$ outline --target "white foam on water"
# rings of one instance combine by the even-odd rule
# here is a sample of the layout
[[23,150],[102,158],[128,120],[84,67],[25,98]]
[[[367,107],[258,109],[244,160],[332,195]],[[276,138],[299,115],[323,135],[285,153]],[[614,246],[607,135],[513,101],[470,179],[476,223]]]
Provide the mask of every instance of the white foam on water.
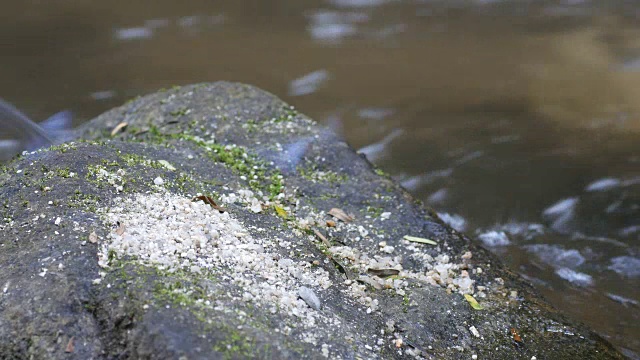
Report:
[[562,267],[556,270],[555,272],[559,277],[572,283],[579,286],[588,286],[593,285],[593,279],[590,275],[572,270],[572,269]]
[[477,236],[482,241],[485,246],[490,247],[495,247],[506,246],[511,243],[508,237],[504,232],[500,231],[487,231],[489,232],[482,233]]
[[636,306],[640,305],[638,301],[615,294],[611,293],[606,293],[607,297],[615,301],[620,303],[625,306],[632,305]]
[[581,254],[578,250],[572,249],[566,250],[558,245],[536,244],[534,245],[529,245],[523,246],[526,250],[536,254],[541,261],[552,267],[557,268],[565,267],[573,269],[585,263],[586,259]]
[[611,263],[607,268],[623,276],[630,277],[640,277],[640,258],[629,256],[620,256],[611,259]]
[[449,193],[448,189],[444,188],[440,188],[442,189],[439,189],[435,192],[431,194],[427,197],[427,203],[432,204],[439,204],[444,203],[447,198],[449,194]]
[[591,183],[584,189],[589,192],[598,191],[605,191],[621,186],[621,181],[617,179],[613,178],[602,178]]
[[114,33],[114,37],[119,40],[126,40],[124,41],[132,40],[147,39],[153,37],[153,30],[149,28],[145,27],[132,27],[128,28],[122,28],[116,29]]
[[537,237],[542,235],[545,233],[545,229],[544,225],[536,223],[516,222],[509,222],[504,224],[500,224],[493,226],[491,230],[498,231],[502,231],[510,235],[520,237],[526,240],[530,240]]
[[453,168],[448,168],[446,169],[438,170],[429,172],[422,174],[414,175],[400,180],[400,184],[406,189],[410,191],[415,191],[421,187],[432,183],[439,179],[444,178],[451,176],[453,172]]
[[574,217],[575,209],[580,200],[576,196],[571,198],[563,199],[543,211],[543,216],[552,221],[551,228],[559,232],[563,233],[570,232],[568,226],[570,222]]
[[288,94],[291,96],[298,96],[307,95],[313,93],[328,80],[330,76],[328,71],[324,69],[320,69],[307,74],[296,79],[290,82],[289,87]]
[[437,213],[440,218],[448,225],[450,226],[457,231],[462,232],[466,230],[466,220],[461,216],[457,214],[441,213]]
[[579,200],[576,196],[571,198],[567,198],[559,201],[551,206],[547,208],[543,211],[543,215],[551,217],[559,217],[573,211]]

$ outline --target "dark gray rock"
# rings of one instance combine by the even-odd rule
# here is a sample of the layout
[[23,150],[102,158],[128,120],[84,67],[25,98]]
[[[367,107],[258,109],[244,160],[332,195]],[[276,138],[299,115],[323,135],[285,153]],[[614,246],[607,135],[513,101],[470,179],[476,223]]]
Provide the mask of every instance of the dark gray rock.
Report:
[[[427,358],[531,359],[622,358],[608,343],[579,324],[570,322],[539,298],[532,287],[464,235],[454,231],[340,140],[272,95],[245,84],[216,83],[182,87],[146,96],[103,114],[78,131],[84,140],[24,155],[1,168],[0,177],[0,312],[0,358],[67,358],[90,359],[146,358],[204,359],[221,358],[342,358],[346,359]],[[318,311],[297,296],[303,286],[322,302]],[[227,210],[223,214],[201,202],[190,202],[197,195],[207,196]],[[435,240],[436,246],[402,240],[407,235]],[[461,293],[471,293],[483,308],[476,311]],[[112,130],[124,121],[127,129],[112,136]],[[333,207],[344,211],[334,217],[327,214]]]

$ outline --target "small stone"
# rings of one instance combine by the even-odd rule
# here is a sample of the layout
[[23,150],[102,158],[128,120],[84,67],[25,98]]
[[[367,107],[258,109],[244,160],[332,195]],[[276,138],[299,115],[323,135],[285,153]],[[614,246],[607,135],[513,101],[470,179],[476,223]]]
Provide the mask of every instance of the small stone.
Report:
[[328,358],[329,356],[329,348],[328,344],[323,344],[321,348],[322,354],[325,358]]
[[395,248],[392,246],[386,246],[382,248],[381,251],[385,253],[390,253],[394,252]]
[[61,222],[61,218],[59,217],[58,216],[55,220],[54,224],[57,226],[59,226]]
[[154,184],[160,186],[164,184],[164,180],[160,177],[158,177],[154,179]]
[[307,287],[303,286],[301,286],[298,290],[298,294],[312,309],[316,310],[320,310],[321,306],[321,303],[319,299],[313,290]]
[[480,337],[480,333],[479,332],[475,327],[476,326],[471,326],[469,329],[469,330],[474,336],[479,338]]

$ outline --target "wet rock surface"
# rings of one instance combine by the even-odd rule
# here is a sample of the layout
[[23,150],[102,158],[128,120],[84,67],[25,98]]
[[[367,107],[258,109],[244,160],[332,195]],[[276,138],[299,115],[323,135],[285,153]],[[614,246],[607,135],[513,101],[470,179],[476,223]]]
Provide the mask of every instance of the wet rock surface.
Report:
[[464,235],[453,230],[338,138],[272,95],[245,84],[218,83],[194,85],[155,93],[103,114],[78,131],[79,141],[24,155],[1,168],[0,177],[0,287],[0,358],[173,358],[196,359],[225,358],[414,358],[595,359],[623,358],[609,344],[581,325],[568,321],[537,296],[532,287],[500,264],[499,260]]

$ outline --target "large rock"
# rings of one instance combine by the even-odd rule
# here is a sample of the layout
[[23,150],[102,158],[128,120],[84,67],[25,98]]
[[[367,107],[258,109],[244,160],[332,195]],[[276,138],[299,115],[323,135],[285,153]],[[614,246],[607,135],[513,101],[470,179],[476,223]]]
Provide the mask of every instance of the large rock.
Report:
[[[0,168],[1,224],[0,239],[0,358],[66,358],[89,359],[147,358],[203,359],[224,358],[337,358],[352,359],[399,358],[562,359],[605,359],[622,357],[608,343],[580,325],[568,321],[539,298],[532,288],[463,234],[456,233],[338,138],[272,95],[244,84],[217,83],[182,87],[146,96],[97,117],[78,132],[84,140],[25,155]],[[405,235],[434,240],[436,245],[406,240]]]

